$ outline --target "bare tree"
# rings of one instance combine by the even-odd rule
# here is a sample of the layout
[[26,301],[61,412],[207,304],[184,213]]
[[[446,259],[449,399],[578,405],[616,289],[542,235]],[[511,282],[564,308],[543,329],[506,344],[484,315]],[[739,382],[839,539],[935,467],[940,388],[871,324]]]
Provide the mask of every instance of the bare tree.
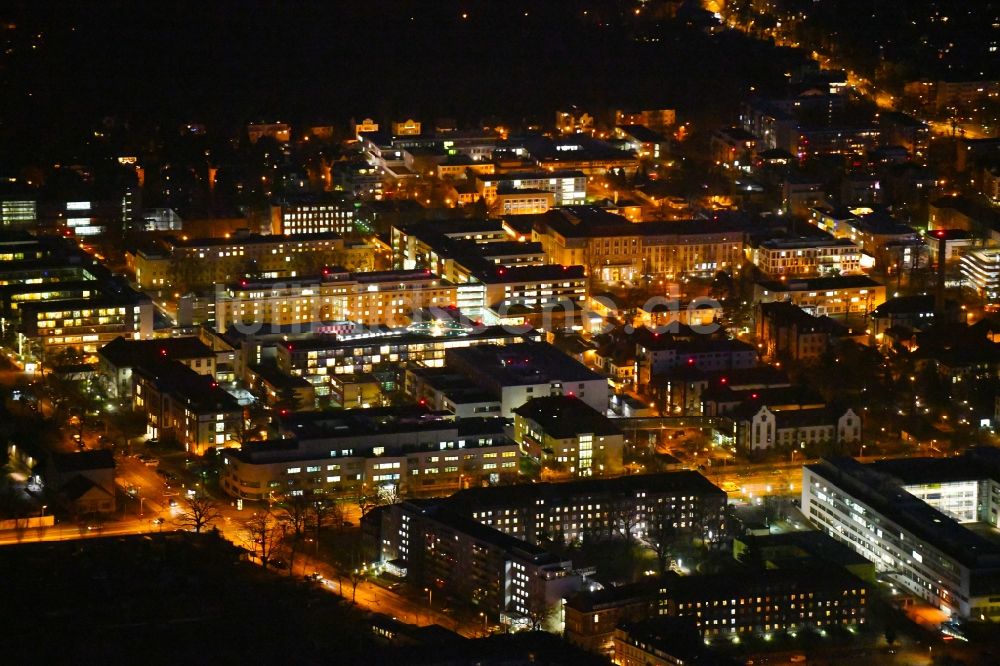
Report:
[[274,558],[274,553],[280,546],[284,533],[281,523],[277,517],[269,511],[265,511],[254,514],[244,522],[242,537],[247,547],[254,556],[259,558],[263,568],[267,569],[268,565]]
[[297,495],[283,505],[287,515],[287,522],[292,530],[292,535],[295,540],[299,539],[303,536],[310,518],[311,503],[305,496]]
[[527,603],[527,616],[531,623],[531,629],[536,631],[541,630],[548,630],[547,626],[556,618],[558,610],[557,604],[549,603],[543,594],[535,594],[530,596]]
[[175,520],[180,527],[199,533],[221,518],[221,514],[215,501],[204,495],[199,494],[184,500],[185,511]]
[[637,527],[639,522],[639,517],[636,508],[632,502],[627,500],[610,508],[609,512],[612,534],[618,536],[626,541],[633,541]]
[[658,506],[649,518],[646,534],[646,541],[657,557],[659,568],[659,573],[663,573],[668,566],[676,533],[671,512],[662,506]]
[[309,505],[306,517],[309,529],[314,532],[314,536],[318,541],[321,531],[328,526],[337,529],[343,527],[346,517],[345,507],[342,503],[323,499],[316,499]]

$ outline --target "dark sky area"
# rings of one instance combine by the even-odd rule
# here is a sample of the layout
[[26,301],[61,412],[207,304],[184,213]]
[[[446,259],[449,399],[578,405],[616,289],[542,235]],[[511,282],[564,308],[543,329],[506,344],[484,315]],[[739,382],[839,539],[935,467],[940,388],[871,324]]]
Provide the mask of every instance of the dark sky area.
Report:
[[616,0],[505,1],[485,0],[277,2],[37,2],[19,0],[1,18],[18,23],[0,71],[7,94],[0,101],[0,137],[16,149],[26,127],[37,130],[31,149],[91,130],[102,117],[111,116],[137,124],[199,121],[215,125],[239,124],[254,118],[342,122],[351,117],[448,116],[468,124],[492,113],[512,120],[535,115],[547,120],[556,107],[575,102],[604,109],[621,104],[697,106],[703,113],[734,113],[733,99],[752,81],[781,83],[784,68],[765,47],[736,34],[710,36],[689,27],[632,24]]

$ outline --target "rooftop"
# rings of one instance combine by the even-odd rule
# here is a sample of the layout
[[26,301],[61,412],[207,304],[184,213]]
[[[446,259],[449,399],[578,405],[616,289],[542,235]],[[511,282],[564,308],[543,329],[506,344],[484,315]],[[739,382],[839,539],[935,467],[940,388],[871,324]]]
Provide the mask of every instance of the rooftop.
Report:
[[696,471],[682,470],[652,474],[629,475],[610,478],[589,478],[559,483],[538,483],[509,486],[482,487],[463,490],[451,496],[447,502],[458,510],[468,513],[480,509],[494,507],[529,506],[540,500],[556,506],[576,501],[582,497],[606,497],[628,495],[638,492],[653,494],[713,495],[724,498],[726,493]]
[[964,528],[956,521],[902,489],[898,479],[870,465],[865,465],[852,458],[840,458],[823,460],[806,468],[826,479],[919,538],[968,567],[1000,567],[1000,546]]
[[551,345],[539,342],[522,342],[503,346],[495,345],[482,345],[449,349],[446,358],[449,363],[460,361],[467,372],[472,371],[502,386],[511,386],[546,383],[553,381],[576,382],[599,380],[603,377]]
[[796,278],[787,281],[767,280],[757,282],[758,285],[768,290],[778,292],[809,291],[821,291],[860,288],[875,288],[884,286],[867,276],[859,275],[854,276],[842,276],[820,277],[800,279]]
[[120,337],[108,343],[98,351],[99,356],[105,359],[113,366],[119,368],[133,368],[139,365],[159,362],[165,359],[197,359],[212,358],[216,354],[196,337],[167,338],[148,340],[132,340]]
[[535,422],[544,430],[545,434],[558,439],[565,439],[582,434],[605,435],[610,436],[621,435],[622,431],[607,417],[574,396],[546,396],[531,399],[523,405],[513,410],[515,414]]

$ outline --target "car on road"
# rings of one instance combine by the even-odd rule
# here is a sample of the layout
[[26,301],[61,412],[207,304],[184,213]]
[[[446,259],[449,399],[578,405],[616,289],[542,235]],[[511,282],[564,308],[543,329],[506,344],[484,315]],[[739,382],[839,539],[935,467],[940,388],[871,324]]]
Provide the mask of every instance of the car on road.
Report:
[[170,508],[173,508],[178,506],[178,502],[175,498],[171,498],[168,500],[168,504]]
[[314,572],[311,573],[304,576],[304,580],[312,582],[317,582],[321,583],[323,580],[323,576],[318,572]]
[[146,466],[155,467],[159,465],[159,460],[150,456],[146,454],[140,454],[138,457],[139,461],[146,465]]

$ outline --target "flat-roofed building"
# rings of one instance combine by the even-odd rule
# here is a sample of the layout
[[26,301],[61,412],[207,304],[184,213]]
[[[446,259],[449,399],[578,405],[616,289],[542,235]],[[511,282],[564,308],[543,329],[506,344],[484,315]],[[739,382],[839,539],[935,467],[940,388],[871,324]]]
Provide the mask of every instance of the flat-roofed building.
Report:
[[176,441],[186,452],[202,456],[208,448],[234,445],[240,422],[243,418],[243,409],[235,398],[226,391],[210,376],[200,374],[186,365],[174,360],[168,360],[138,367],[133,370],[132,408],[146,416],[146,434],[152,438]]
[[958,618],[1000,622],[1000,546],[995,539],[961,525],[972,517],[996,526],[1000,478],[995,449],[977,449],[956,460],[905,460],[866,465],[849,458],[830,459],[803,467],[801,508],[808,519],[818,527],[873,562],[878,570],[902,591],[923,600]]
[[577,170],[538,170],[492,174],[480,174],[475,177],[476,188],[488,205],[492,205],[499,194],[506,192],[510,193],[525,190],[551,193],[553,197],[551,206],[579,205],[585,203],[586,195],[587,175]]
[[131,259],[136,282],[143,289],[170,288],[175,280],[201,284],[226,283],[243,278],[248,272],[264,278],[290,277],[315,273],[325,266],[342,266],[352,270],[370,270],[374,264],[374,247],[365,243],[347,242],[337,232],[284,235],[237,234],[229,237],[207,238],[167,237],[155,246],[136,250]]
[[503,419],[494,418],[453,419],[450,415],[429,412],[425,407],[402,407],[341,410],[293,413],[280,418],[281,440],[246,445],[239,451],[227,450],[220,485],[230,496],[252,500],[300,496],[328,495],[347,496],[377,492],[379,487],[388,484],[407,495],[449,494],[463,487],[514,479],[518,473],[519,447],[505,436]]
[[186,337],[145,340],[138,340],[118,337],[102,347],[97,351],[98,365],[98,374],[104,387],[112,397],[131,398],[133,394],[132,373],[138,367],[158,365],[167,360],[172,360],[183,364],[198,374],[215,378],[217,365],[217,353],[195,337]]
[[687,275],[710,275],[742,264],[747,225],[740,217],[724,216],[714,219],[634,224],[625,218],[593,207],[570,207],[550,211],[534,220],[532,239],[541,243],[550,263],[565,265],[583,265],[588,274],[604,282],[632,281],[644,275],[672,279]]
[[603,413],[597,411],[574,396],[562,396],[535,397],[514,410],[514,439],[522,448],[523,453],[539,461],[543,468],[578,476],[617,474],[623,470],[624,433]]
[[275,201],[271,206],[271,233],[278,235],[290,235],[324,233],[352,234],[355,230],[354,223],[355,205],[334,194],[304,195],[286,196]]
[[488,526],[533,543],[559,539],[569,542],[582,538],[614,538],[627,531],[635,538],[647,538],[654,527],[665,525],[683,535],[692,535],[709,543],[719,543],[726,533],[726,493],[696,471],[680,471],[605,478],[580,479],[561,483],[535,483],[503,488],[470,488],[448,499],[449,506]]
[[608,409],[610,392],[607,379],[547,343],[535,342],[523,342],[506,345],[479,345],[448,349],[445,361],[447,366],[467,376],[477,385],[500,399],[502,417],[513,418],[514,410],[532,398],[556,395],[574,396],[602,414]]
[[425,365],[437,367],[444,365],[446,352],[451,349],[484,344],[501,345],[540,339],[540,334],[528,328],[509,330],[502,327],[484,327],[480,326],[459,334],[439,335],[403,331],[352,335],[312,337],[300,340],[281,340],[277,342],[276,351],[277,365],[286,373],[305,378],[315,386],[317,395],[329,395],[332,376],[371,372],[378,366],[385,364],[402,368],[408,361],[418,361]]
[[429,588],[447,604],[482,613],[486,619],[517,626],[547,625],[547,618],[563,598],[582,588],[582,576],[573,570],[571,562],[551,554],[539,546],[527,543],[453,512],[441,504],[426,501],[399,503],[381,507],[369,513],[363,520],[369,540],[369,547],[378,563],[392,566],[414,589]]
[[960,261],[961,272],[965,284],[973,289],[990,304],[1000,302],[1000,248],[990,248],[972,251],[964,255]]
[[766,280],[755,283],[754,292],[754,300],[759,303],[787,301],[816,316],[831,315],[859,315],[866,316],[886,300],[886,290],[885,286],[865,276],[837,276],[800,279],[778,280]]
[[447,308],[456,304],[456,288],[451,283],[422,270],[351,273],[340,268],[331,268],[318,275],[291,278],[245,279],[216,289],[216,330],[224,330],[232,324],[252,325],[267,324],[283,325],[330,321],[350,321],[367,326],[403,327],[409,324],[411,312],[424,308]]
[[785,275],[792,277],[807,276],[844,275],[860,273],[862,266],[862,250],[853,240],[845,238],[835,239],[829,236],[775,239],[765,241],[751,250],[751,260],[762,272],[775,277]]

